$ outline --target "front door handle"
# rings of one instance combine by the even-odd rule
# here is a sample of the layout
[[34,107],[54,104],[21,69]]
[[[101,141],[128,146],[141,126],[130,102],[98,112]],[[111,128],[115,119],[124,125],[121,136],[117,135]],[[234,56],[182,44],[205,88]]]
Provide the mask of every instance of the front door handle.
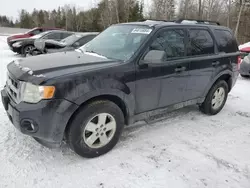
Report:
[[186,67],[177,67],[175,70],[176,73],[178,73],[182,72],[186,70]]
[[221,63],[218,61],[216,61],[212,63],[212,67],[213,65],[214,67],[219,65]]

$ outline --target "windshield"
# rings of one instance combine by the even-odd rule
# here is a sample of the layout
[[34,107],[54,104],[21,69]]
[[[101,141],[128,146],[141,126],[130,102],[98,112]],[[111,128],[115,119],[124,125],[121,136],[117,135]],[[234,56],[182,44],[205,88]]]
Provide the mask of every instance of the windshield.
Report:
[[149,26],[131,25],[114,25],[116,26],[111,26],[85,45],[80,48],[83,52],[89,52],[97,54],[106,57],[110,59],[115,59],[125,61],[131,58],[133,55],[145,40],[150,33],[152,32],[152,28],[148,27]]
[[35,35],[29,38],[35,39],[38,39],[48,34],[49,32],[50,34],[49,30],[48,32],[43,32],[39,34]]
[[27,34],[32,32],[37,29],[35,28],[36,29],[32,29],[25,32]]
[[70,45],[77,41],[78,39],[82,38],[82,35],[76,34],[74,34],[60,41],[61,42],[67,44],[65,45]]

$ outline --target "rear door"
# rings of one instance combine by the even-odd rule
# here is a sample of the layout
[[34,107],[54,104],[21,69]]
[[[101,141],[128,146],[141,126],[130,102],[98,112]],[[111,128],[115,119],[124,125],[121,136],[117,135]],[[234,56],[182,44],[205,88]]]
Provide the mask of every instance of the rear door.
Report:
[[205,90],[213,79],[215,73],[215,69],[220,65],[221,61],[218,55],[216,55],[215,41],[212,34],[210,30],[205,27],[198,27],[200,28],[194,27],[196,28],[189,28],[189,39],[187,51],[188,58],[190,62],[189,71],[189,76],[188,80],[186,93],[184,97],[185,101],[199,98],[203,95]]

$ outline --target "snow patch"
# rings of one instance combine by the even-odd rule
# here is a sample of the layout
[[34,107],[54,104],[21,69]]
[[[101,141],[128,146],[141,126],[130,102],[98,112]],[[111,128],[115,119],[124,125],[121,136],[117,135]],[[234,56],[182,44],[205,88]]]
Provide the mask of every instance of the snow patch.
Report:
[[[57,187],[110,188],[201,188],[205,187],[214,188],[250,188],[250,129],[249,124],[250,100],[249,96],[250,90],[250,80],[240,78],[229,96],[225,107],[222,112],[215,116],[206,116],[199,112],[197,107],[188,107],[169,114],[165,120],[148,124],[140,122],[125,129],[121,140],[115,148],[106,155],[93,159],[84,159],[74,154],[65,144],[59,149],[48,149],[40,145],[32,138],[21,134],[9,121],[2,105],[0,105],[0,173],[0,187],[24,187],[28,188],[37,187]],[[4,87],[6,76],[6,65],[13,60],[20,58],[9,50],[6,43],[6,37],[0,37],[0,88]]]

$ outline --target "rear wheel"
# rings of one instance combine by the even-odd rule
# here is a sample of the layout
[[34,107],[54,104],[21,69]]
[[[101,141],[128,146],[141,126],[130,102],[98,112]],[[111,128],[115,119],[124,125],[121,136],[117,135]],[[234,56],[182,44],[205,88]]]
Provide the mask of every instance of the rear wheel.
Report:
[[211,115],[215,115],[221,111],[225,104],[227,99],[228,93],[228,85],[224,80],[220,80],[212,87],[207,95],[205,100],[201,106],[200,105],[200,109],[203,113]]
[[69,126],[66,132],[66,139],[71,149],[75,151],[79,155],[83,157],[90,158],[97,157],[106,153],[110,151],[117,143],[122,132],[124,125],[124,116],[121,110],[117,105],[112,102],[108,101],[96,101],[82,108],[75,116]]

